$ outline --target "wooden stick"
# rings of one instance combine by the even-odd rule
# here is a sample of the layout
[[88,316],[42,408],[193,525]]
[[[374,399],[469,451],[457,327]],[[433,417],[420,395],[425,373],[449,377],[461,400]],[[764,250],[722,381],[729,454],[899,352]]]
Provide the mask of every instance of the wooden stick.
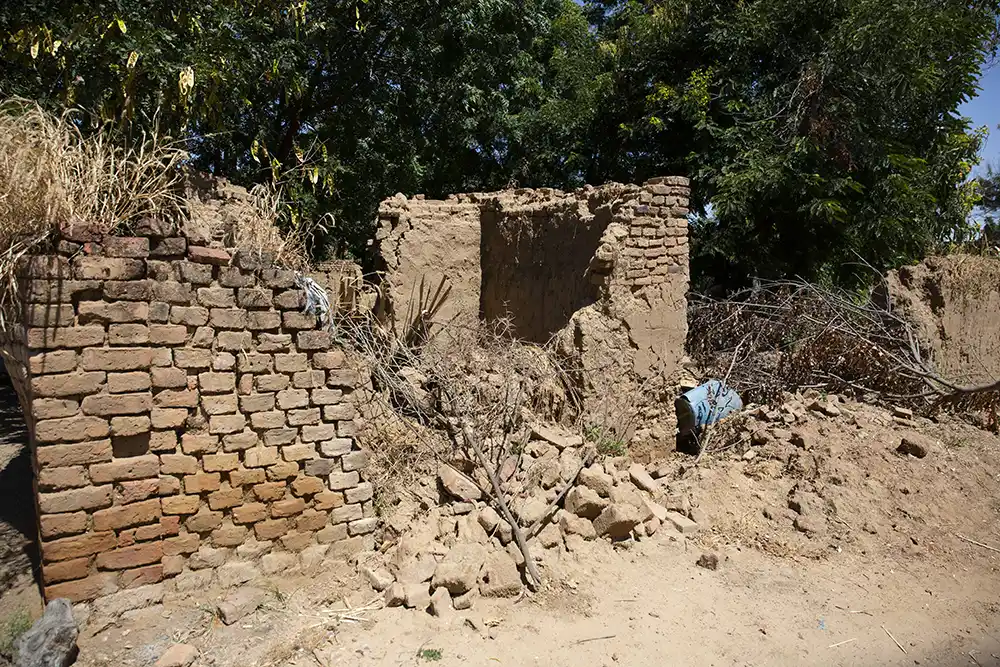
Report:
[[893,641],[901,651],[905,654],[907,653],[905,649],[895,638],[884,625],[881,626],[884,631]]
[[577,645],[594,641],[605,640],[614,638],[618,635],[610,635],[588,638],[582,639],[577,641],[572,644]]
[[1000,549],[996,548],[980,542],[967,538],[960,534],[954,534],[960,539],[966,542],[989,550],[1000,554]]
[[575,473],[555,499],[548,507],[541,518],[529,527],[527,533],[529,538],[534,536],[545,524],[555,509],[575,484],[577,479],[584,468],[590,465],[592,458],[591,453],[588,453]]
[[857,641],[857,638],[853,638],[851,639],[850,639],[835,643],[828,646],[828,648],[832,648],[837,647]]

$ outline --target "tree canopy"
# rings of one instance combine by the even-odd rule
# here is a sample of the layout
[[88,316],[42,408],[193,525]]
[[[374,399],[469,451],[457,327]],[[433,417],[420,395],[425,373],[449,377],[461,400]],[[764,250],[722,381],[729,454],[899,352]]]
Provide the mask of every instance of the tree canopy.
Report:
[[699,286],[737,286],[756,276],[793,275],[850,284],[861,260],[881,269],[917,259],[940,241],[963,239],[977,191],[967,179],[983,137],[957,111],[974,94],[980,69],[995,53],[1000,0],[819,0],[706,0],[698,4],[679,0],[453,0],[284,0],[156,0],[25,0],[0,7],[1,94],[28,97],[54,108],[77,105],[132,131],[154,131],[187,142],[196,166],[250,185],[284,174],[297,216],[312,218],[331,212],[337,221],[316,252],[363,255],[378,201],[398,191],[438,196],[457,191],[495,189],[509,185],[569,187],[612,180],[639,181],[656,175],[687,174],[693,181],[692,268]]

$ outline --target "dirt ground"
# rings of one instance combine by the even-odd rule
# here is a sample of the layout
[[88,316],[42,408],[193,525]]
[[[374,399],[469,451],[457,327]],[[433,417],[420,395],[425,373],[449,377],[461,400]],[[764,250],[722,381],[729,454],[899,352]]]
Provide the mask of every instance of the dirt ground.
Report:
[[[959,423],[899,423],[888,411],[847,404],[836,419],[810,415],[798,430],[812,439],[803,447],[774,440],[745,453],[742,440],[723,453],[704,457],[695,469],[689,456],[676,453],[663,463],[671,469],[671,488],[688,488],[702,516],[703,531],[689,538],[663,529],[651,538],[614,545],[598,540],[575,552],[548,550],[540,555],[546,580],[543,590],[514,601],[478,600],[473,610],[445,619],[399,608],[381,609],[381,599],[348,564],[308,576],[290,577],[264,584],[272,589],[271,601],[233,626],[224,626],[212,613],[224,590],[167,591],[161,603],[128,612],[115,622],[94,611],[81,639],[81,665],[151,665],[172,642],[185,641],[201,650],[197,665],[324,667],[335,665],[652,665],[1000,665],[1000,550],[1000,438]],[[923,459],[897,454],[900,434],[912,430],[926,433],[935,445]],[[717,571],[694,564],[706,550],[721,556]],[[811,532],[795,527],[800,517],[810,518]]]

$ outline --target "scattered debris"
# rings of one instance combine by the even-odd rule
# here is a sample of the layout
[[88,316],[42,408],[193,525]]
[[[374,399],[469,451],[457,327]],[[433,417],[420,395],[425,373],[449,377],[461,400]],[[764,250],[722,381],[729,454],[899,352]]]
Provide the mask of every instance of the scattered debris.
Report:
[[717,554],[710,552],[705,552],[700,556],[696,562],[696,565],[705,569],[712,570],[717,570],[719,566],[719,558]]

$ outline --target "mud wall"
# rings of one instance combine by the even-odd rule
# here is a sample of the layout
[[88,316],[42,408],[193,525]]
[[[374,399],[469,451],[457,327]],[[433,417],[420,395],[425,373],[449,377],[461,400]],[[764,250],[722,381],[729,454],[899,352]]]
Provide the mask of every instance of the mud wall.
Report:
[[958,254],[944,257],[931,257],[916,265],[890,272],[887,282],[893,306],[913,324],[921,343],[933,359],[937,368],[944,376],[966,383],[984,383],[1000,379],[1000,260],[995,258]]
[[214,247],[206,237],[188,238],[167,224],[155,223],[140,230],[146,235],[127,238],[93,236],[84,228],[67,231],[48,255],[30,258],[21,271],[22,324],[4,331],[5,361],[20,396],[31,438],[45,597],[85,600],[185,573],[228,567],[229,577],[245,581],[258,571],[275,572],[359,548],[375,527],[371,488],[362,473],[367,457],[355,444],[355,410],[350,397],[359,379],[313,316],[302,313],[304,293],[294,287],[294,273],[274,266],[263,255]]

